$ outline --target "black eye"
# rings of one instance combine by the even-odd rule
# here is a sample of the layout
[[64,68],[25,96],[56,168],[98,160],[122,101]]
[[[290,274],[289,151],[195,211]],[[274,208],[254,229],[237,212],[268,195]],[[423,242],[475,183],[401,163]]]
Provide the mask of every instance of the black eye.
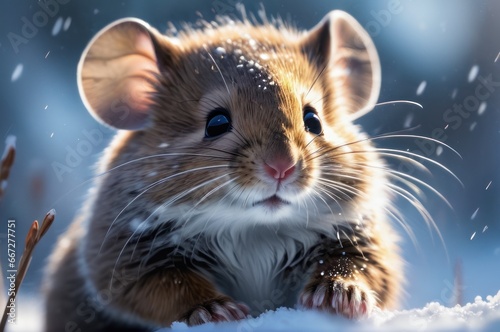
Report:
[[215,108],[209,115],[207,119],[206,125],[205,136],[207,138],[214,138],[223,134],[230,131],[232,127],[230,118],[229,113],[226,109],[222,108]]
[[307,107],[304,107],[304,118],[305,130],[312,133],[317,135],[321,135],[322,133],[322,128],[320,119],[315,110],[315,109],[309,106],[305,106]]

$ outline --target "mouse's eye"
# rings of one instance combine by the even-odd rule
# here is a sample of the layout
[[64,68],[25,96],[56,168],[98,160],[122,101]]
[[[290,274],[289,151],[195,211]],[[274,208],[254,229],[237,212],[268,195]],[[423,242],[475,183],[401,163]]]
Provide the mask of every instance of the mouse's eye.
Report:
[[304,120],[305,130],[312,133],[317,135],[321,135],[322,133],[322,127],[320,119],[318,115],[317,114],[315,109],[309,106],[305,106],[303,111],[304,113]]
[[225,133],[230,131],[232,128],[231,123],[231,119],[227,110],[223,108],[217,108],[212,110],[207,119],[206,125],[205,136],[207,138],[214,138],[219,136]]

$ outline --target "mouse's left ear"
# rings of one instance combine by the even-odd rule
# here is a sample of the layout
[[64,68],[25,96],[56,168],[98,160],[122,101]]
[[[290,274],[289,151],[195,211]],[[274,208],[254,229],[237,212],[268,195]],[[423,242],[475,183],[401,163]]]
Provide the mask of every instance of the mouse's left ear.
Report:
[[308,32],[302,42],[302,47],[311,61],[317,65],[319,71],[324,70],[321,77],[328,92],[333,96],[332,100],[335,109],[343,109],[355,119],[369,112],[374,106],[378,98],[381,81],[381,75],[380,64],[376,49],[369,35],[353,17],[342,11],[336,10],[329,13],[318,25]]
[[175,68],[175,60],[177,52],[177,46],[168,38],[162,36],[145,22],[134,18],[125,18],[112,23],[101,30],[88,44],[82,55],[78,66],[77,75],[78,85],[81,97],[90,113],[98,120],[114,128],[131,130],[136,129],[141,129],[147,126],[151,117],[151,95],[154,90],[154,85],[160,72],[165,75],[169,68]]

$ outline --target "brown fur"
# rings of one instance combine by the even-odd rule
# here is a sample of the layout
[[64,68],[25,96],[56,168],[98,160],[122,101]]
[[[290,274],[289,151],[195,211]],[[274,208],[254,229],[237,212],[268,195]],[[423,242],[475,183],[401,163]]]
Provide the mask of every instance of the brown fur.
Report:
[[[380,75],[377,54],[368,36],[348,15],[335,12],[307,34],[271,24],[255,26],[245,21],[227,25],[209,26],[202,30],[188,29],[176,39],[166,37],[141,22],[122,22],[104,29],[88,46],[79,65],[80,91],[89,110],[101,121],[118,128],[135,130],[118,134],[104,156],[100,170],[107,173],[100,177],[79,221],[61,239],[53,255],[49,277],[46,331],[57,331],[74,323],[82,331],[169,326],[173,321],[184,320],[190,324],[241,319],[250,309],[253,315],[261,312],[255,303],[243,303],[223,291],[233,287],[221,273],[230,256],[221,258],[217,247],[230,242],[238,256],[240,247],[271,238],[266,230],[272,230],[277,238],[277,252],[282,249],[279,243],[293,242],[293,248],[278,257],[262,257],[264,267],[270,259],[285,265],[278,275],[285,291],[292,289],[301,296],[279,301],[272,306],[296,304],[355,317],[368,313],[374,305],[385,308],[396,305],[402,277],[396,239],[387,221],[387,180],[383,163],[367,138],[352,121],[372,107],[378,94]],[[305,205],[310,197],[311,216],[332,215],[326,220],[297,220],[279,227],[293,217],[266,221],[246,228],[240,225],[241,216],[235,216],[235,224],[217,225],[217,218],[206,212],[223,200],[229,206],[249,210],[255,202],[252,195],[277,187],[262,166],[283,159],[295,166],[291,179],[279,183],[276,190],[288,200],[300,194]],[[218,139],[203,139],[206,121],[211,110],[218,107],[230,110],[233,130]],[[317,137],[304,130],[304,106],[313,106],[322,122],[323,134]],[[189,233],[197,213],[205,213],[206,224]],[[133,231],[135,220],[155,227]],[[169,215],[178,216],[176,208],[185,209],[182,223]],[[174,197],[176,201],[158,210],[158,206]],[[219,233],[214,225],[228,228]],[[291,283],[292,276],[300,276],[299,280]],[[170,237],[180,236],[180,244]],[[192,172],[196,167],[209,167]]]

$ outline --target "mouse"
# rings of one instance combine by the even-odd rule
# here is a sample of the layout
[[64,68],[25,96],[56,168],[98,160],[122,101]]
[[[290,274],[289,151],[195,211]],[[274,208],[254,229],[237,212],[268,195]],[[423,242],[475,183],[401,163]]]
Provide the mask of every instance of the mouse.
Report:
[[192,326],[213,322],[237,321],[282,307],[321,311],[351,319],[367,317],[375,308],[385,309],[397,307],[404,281],[403,261],[399,247],[399,236],[392,219],[393,193],[388,165],[370,137],[355,120],[374,109],[381,87],[381,64],[373,41],[358,21],[345,11],[333,10],[309,30],[300,30],[280,20],[223,17],[164,34],[138,18],[119,19],[99,31],[86,46],[77,67],[77,84],[84,106],[97,121],[117,132],[99,160],[93,184],[77,217],[60,237],[49,260],[45,280],[45,331],[151,331],[180,321]]

